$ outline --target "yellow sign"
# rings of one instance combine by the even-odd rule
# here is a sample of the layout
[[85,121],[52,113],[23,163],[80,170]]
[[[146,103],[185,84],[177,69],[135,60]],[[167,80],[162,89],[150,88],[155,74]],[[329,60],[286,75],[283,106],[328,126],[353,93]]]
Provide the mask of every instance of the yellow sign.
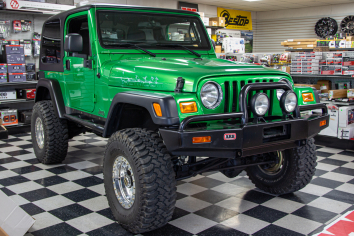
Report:
[[238,10],[228,9],[218,7],[217,12],[218,17],[225,17],[225,27],[229,29],[248,30],[252,30],[252,23],[251,12],[247,11],[242,11]]

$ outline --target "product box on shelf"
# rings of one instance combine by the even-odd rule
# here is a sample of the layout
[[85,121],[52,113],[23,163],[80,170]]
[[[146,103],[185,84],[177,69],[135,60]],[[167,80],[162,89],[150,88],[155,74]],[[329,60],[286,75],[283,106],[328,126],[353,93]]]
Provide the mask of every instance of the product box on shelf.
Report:
[[334,75],[336,70],[335,66],[321,66],[321,74],[324,75]]
[[19,122],[26,124],[30,124],[31,122],[32,112],[31,110],[29,111],[19,111]]
[[27,75],[26,80],[29,81],[33,81],[37,79],[36,77],[36,73],[34,72],[28,72]]
[[26,72],[26,65],[24,64],[8,64],[8,73],[22,73]]
[[329,119],[329,126],[321,131],[319,134],[328,136],[337,137],[338,131],[338,124],[339,114],[338,110],[339,110],[338,106],[329,104],[327,104]]
[[27,56],[31,56],[32,54],[32,45],[31,40],[24,40],[23,43],[24,51],[24,55]]
[[354,73],[354,66],[343,66],[342,69],[342,74],[345,75],[353,75]]
[[354,89],[348,89],[347,92],[347,98],[354,98]]
[[311,87],[317,89],[319,91],[320,91],[320,87],[322,87],[318,84],[294,84],[294,86],[299,87]]
[[291,67],[287,66],[282,66],[281,69],[281,71],[289,73],[291,72]]
[[354,127],[339,127],[338,130],[338,136],[336,136],[340,139],[353,139],[354,137]]
[[0,116],[2,120],[4,126],[7,126],[18,125],[18,118],[17,109],[2,109],[4,110],[0,110]]
[[[214,18],[209,18],[209,22],[218,22],[216,23],[217,25],[215,26],[225,27],[225,17],[212,17]],[[211,24],[210,24],[210,25],[214,26]]]
[[16,90],[12,90],[10,91],[1,91],[0,94],[0,100],[11,100],[16,99]]
[[7,73],[7,64],[0,64],[0,73]]
[[347,127],[350,125],[354,127],[354,106],[342,106],[340,107],[339,108],[339,127]]
[[331,88],[331,81],[325,80],[319,80],[318,79],[317,84],[320,85],[320,89],[321,93],[328,93],[328,90],[332,89]]
[[342,65],[345,66],[349,66],[354,65],[354,57],[343,57],[343,60]]
[[27,100],[31,100],[35,99],[36,91],[36,89],[26,89],[26,98]]
[[335,87],[336,85],[336,89],[349,89],[351,88],[351,84],[350,81],[342,81],[340,82],[336,82]]
[[7,74],[5,73],[0,73],[0,83],[3,83],[8,82],[7,79]]
[[26,66],[26,71],[29,72],[35,72],[35,64],[33,63],[27,63]]
[[6,61],[8,64],[15,63],[25,63],[25,56],[22,54],[23,55],[19,54],[8,54],[10,55],[6,55]]
[[25,82],[26,80],[26,73],[9,73],[8,76],[8,82]]
[[347,96],[347,89],[340,89],[336,90],[329,90],[328,92],[329,96],[329,100],[335,99],[338,98],[346,98]]
[[204,17],[203,20],[203,22],[205,26],[209,26],[209,17]]
[[24,47],[21,45],[5,45],[5,51],[7,55],[12,54],[19,54],[24,55]]

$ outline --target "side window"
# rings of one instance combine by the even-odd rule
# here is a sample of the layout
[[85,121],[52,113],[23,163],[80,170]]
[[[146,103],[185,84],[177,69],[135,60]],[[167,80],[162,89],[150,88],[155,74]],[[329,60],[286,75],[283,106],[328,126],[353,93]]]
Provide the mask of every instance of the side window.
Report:
[[91,56],[90,37],[89,35],[88,20],[87,16],[79,16],[81,17],[74,18],[69,20],[68,25],[68,30],[67,34],[72,33],[76,33],[81,35],[83,39],[83,51],[80,53],[86,55]]
[[58,19],[54,19],[56,20],[52,20],[45,23],[43,28],[42,37],[43,43],[42,41],[41,58],[41,62],[45,64],[56,64],[61,63],[61,53],[60,24],[60,20]]

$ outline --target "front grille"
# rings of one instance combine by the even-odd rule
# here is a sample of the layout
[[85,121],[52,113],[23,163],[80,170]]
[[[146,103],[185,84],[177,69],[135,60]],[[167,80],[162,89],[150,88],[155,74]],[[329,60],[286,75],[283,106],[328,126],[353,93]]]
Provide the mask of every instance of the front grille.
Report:
[[[274,80],[273,79],[269,79],[259,80],[249,79],[251,80],[243,80],[227,81],[223,84],[225,84],[225,94],[224,111],[227,112],[238,112],[240,111],[239,104],[239,94],[241,90],[244,85],[249,83],[270,82],[274,82]],[[272,114],[272,109],[274,90],[258,90],[256,91],[250,91],[247,96],[247,99],[248,103],[253,95],[259,92],[262,92],[267,94],[270,99],[270,103],[271,105],[269,110],[266,116]],[[249,109],[249,114],[251,114],[250,111]]]

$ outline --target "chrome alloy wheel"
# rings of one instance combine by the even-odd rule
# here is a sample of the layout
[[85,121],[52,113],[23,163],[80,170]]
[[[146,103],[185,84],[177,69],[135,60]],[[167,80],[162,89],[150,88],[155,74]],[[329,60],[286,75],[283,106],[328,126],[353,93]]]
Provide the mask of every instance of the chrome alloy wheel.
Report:
[[113,185],[116,196],[121,206],[127,209],[131,208],[135,200],[135,181],[133,172],[131,166],[126,158],[122,156],[118,156],[115,161],[113,167],[112,180],[113,178]]
[[284,158],[283,157],[283,152],[281,151],[277,151],[276,154],[277,158],[277,162],[271,165],[266,165],[258,166],[261,170],[263,172],[266,174],[271,175],[275,175],[279,173],[282,169],[283,167]]
[[43,149],[44,145],[44,132],[43,125],[42,121],[40,117],[37,117],[35,124],[35,130],[36,140],[39,148],[42,149]]

